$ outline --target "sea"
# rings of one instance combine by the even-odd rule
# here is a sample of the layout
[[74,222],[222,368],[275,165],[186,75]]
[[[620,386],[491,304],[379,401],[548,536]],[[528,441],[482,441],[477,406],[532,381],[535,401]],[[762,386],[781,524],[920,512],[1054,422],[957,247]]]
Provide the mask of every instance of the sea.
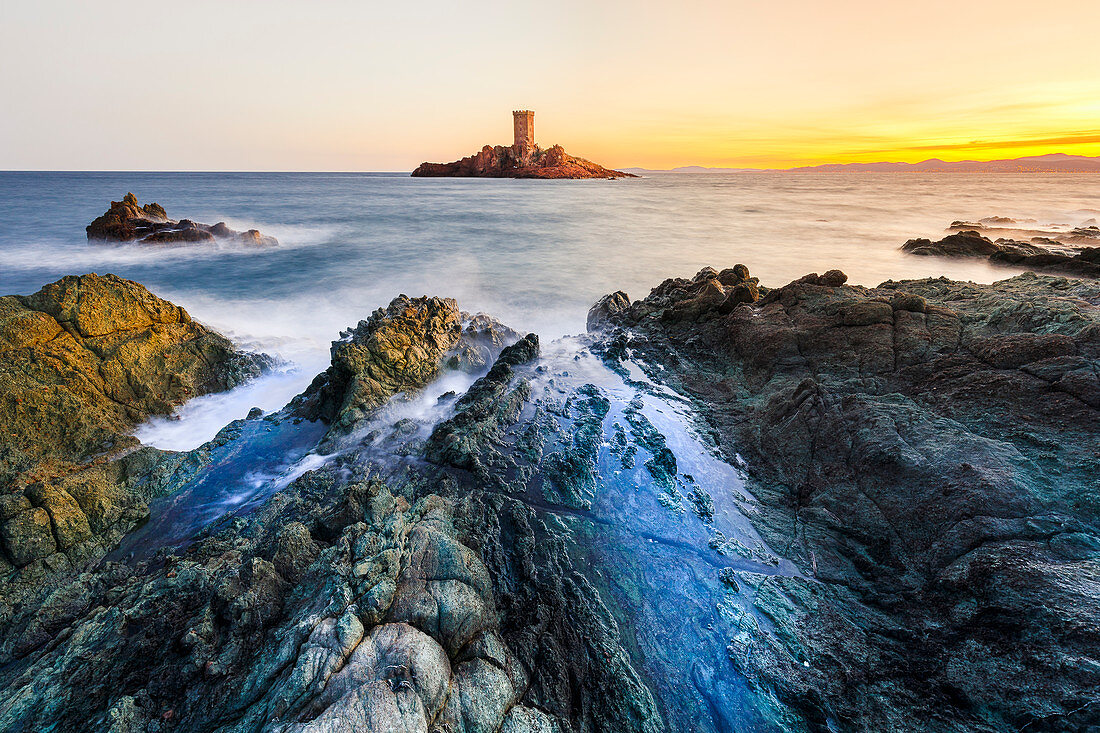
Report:
[[[171,420],[159,418],[137,429],[143,442],[180,451],[196,447],[251,408],[278,409],[327,365],[330,342],[398,294],[454,296],[463,310],[488,312],[519,330],[538,332],[544,341],[584,331],[587,309],[602,295],[619,289],[638,299],[667,277],[689,277],[706,265],[720,269],[742,263],[767,286],[780,286],[807,273],[841,268],[854,284],[872,286],[886,280],[940,276],[988,283],[1018,273],[977,260],[914,257],[899,248],[911,237],[941,238],[949,222],[995,216],[1035,219],[1038,226],[1074,227],[1100,215],[1100,176],[1093,174],[976,174],[749,172],[656,175],[634,179],[565,181],[412,178],[402,173],[238,173],[0,172],[0,294],[28,294],[66,274],[111,273],[140,282],[245,347],[277,356],[284,365],[269,376],[229,393],[192,400]],[[163,247],[88,242],[84,226],[127,193],[164,206],[170,217],[258,229],[279,239],[279,247],[261,249],[233,244]]]

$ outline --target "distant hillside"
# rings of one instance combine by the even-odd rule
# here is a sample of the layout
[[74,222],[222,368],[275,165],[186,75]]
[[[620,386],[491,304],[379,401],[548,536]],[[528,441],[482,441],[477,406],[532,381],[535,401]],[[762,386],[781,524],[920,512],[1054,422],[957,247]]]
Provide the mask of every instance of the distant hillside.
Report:
[[708,174],[739,172],[750,172],[763,170],[767,169],[743,168],[713,168],[701,166],[682,166],[671,169],[652,169],[633,167],[635,168],[624,168],[621,170],[637,175],[657,175],[675,173]]
[[722,173],[761,170],[776,170],[830,172],[863,171],[878,172],[1063,172],[1100,172],[1100,157],[1080,156],[1057,153],[1037,156],[1022,157],[1013,159],[986,161],[963,161],[949,162],[938,159],[931,159],[917,163],[890,162],[827,164],[786,169],[712,168],[689,166],[668,170],[651,170],[639,168],[627,168],[629,172],[643,175],[666,173]]

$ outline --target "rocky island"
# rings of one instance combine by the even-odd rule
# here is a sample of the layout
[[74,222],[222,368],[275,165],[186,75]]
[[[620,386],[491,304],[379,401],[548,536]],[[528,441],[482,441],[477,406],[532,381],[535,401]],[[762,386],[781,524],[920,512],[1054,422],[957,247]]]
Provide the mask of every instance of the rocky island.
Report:
[[155,202],[141,206],[133,193],[127,193],[122,201],[112,201],[107,212],[93,220],[86,228],[88,241],[133,242],[150,245],[160,245],[210,243],[220,240],[230,241],[253,246],[278,246],[278,241],[273,237],[267,236],[254,229],[241,232],[231,229],[223,222],[212,225],[201,224],[187,219],[175,220],[169,219],[164,208]]
[[514,111],[514,142],[512,146],[484,146],[481,151],[473,155],[451,163],[422,163],[411,175],[415,177],[472,177],[505,178],[569,179],[637,177],[632,174],[606,168],[590,161],[568,155],[559,144],[543,150],[535,143],[534,134],[533,112],[528,110]]
[[[619,291],[601,299],[589,314],[589,334],[545,344],[446,298],[399,296],[334,341],[330,366],[280,412],[233,421],[207,445],[185,454],[136,447],[125,427],[194,393],[222,388],[259,366],[133,282],[87,275],[65,279],[28,298],[7,298],[0,403],[18,439],[4,456],[0,641],[0,729],[18,731],[500,731],[504,733],[697,730],[893,731],[1088,730],[1100,722],[1100,496],[1096,425],[1100,423],[1100,284],[1031,273],[986,286],[934,278],[856,287],[837,269],[769,289],[740,265],[667,280],[638,301]],[[111,495],[37,467],[54,456],[80,473],[127,461],[111,480],[152,499],[142,521],[112,522]],[[303,468],[256,488],[270,454],[294,445]],[[68,552],[89,534],[79,519],[101,527],[95,553]],[[34,420],[67,414],[57,431],[35,431]],[[235,502],[211,518],[198,511],[228,496]]]

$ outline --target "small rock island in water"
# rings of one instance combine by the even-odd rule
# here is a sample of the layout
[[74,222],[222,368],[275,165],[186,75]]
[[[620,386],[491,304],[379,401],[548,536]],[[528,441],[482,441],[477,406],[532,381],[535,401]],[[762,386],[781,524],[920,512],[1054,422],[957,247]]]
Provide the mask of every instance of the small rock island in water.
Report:
[[1052,223],[1042,227],[1033,220],[1020,221],[1000,216],[990,216],[975,222],[955,221],[948,227],[949,235],[937,241],[924,238],[910,239],[902,246],[902,250],[913,255],[947,257],[970,257],[987,258],[992,264],[1010,265],[1040,271],[1063,273],[1079,277],[1100,278],[1100,230],[1094,218],[1077,225]]
[[230,228],[222,221],[213,225],[200,224],[188,219],[175,220],[169,219],[164,208],[155,202],[141,206],[133,193],[127,193],[122,201],[112,201],[107,212],[93,220],[86,228],[88,239],[111,242],[137,242],[143,244],[177,244],[212,243],[218,240],[236,241],[245,244],[261,246],[278,246],[278,241],[273,237],[264,235],[255,229],[239,232]]
[[513,178],[570,179],[637,177],[632,174],[606,168],[590,161],[568,155],[560,145],[555,145],[543,151],[534,141],[534,112],[529,110],[518,110],[513,112],[514,120],[514,142],[512,146],[484,146],[481,151],[471,156],[449,163],[422,163],[411,175],[415,177],[468,177]]

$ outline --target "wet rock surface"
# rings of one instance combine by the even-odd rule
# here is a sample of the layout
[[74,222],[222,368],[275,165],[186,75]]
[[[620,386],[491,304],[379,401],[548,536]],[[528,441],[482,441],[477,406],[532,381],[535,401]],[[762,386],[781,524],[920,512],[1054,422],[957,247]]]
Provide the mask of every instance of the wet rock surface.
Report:
[[[519,412],[499,407],[532,376],[539,343],[533,334],[503,349],[490,370],[454,408],[450,434],[470,434],[463,443],[497,479],[445,463],[399,463],[405,428],[378,439],[372,420],[394,406],[378,396],[388,389],[410,391],[461,350],[464,320],[476,347],[504,327],[476,318],[462,319],[452,300],[399,298],[333,345],[333,366],[310,396],[327,386],[332,394],[370,396],[341,411],[346,400],[301,400],[281,414],[245,422],[222,438],[228,448],[245,438],[244,425],[299,420],[294,410],[319,405],[345,428],[338,440],[328,431],[328,465],[303,474],[250,513],[228,515],[181,549],[168,546],[145,562],[112,561],[79,576],[53,580],[45,603],[4,628],[0,648],[7,650],[7,663],[0,671],[0,721],[7,730],[32,730],[50,723],[58,730],[355,730],[492,731],[665,730],[657,705],[626,651],[615,621],[570,551],[575,544],[564,524],[509,493],[514,468],[501,444]],[[417,333],[416,349],[399,337]]]
[[710,267],[703,268],[692,279],[678,278],[668,279],[655,288],[646,299],[631,303],[626,293],[620,291],[604,297],[593,306],[588,315],[588,328],[593,331],[605,330],[619,324],[654,318],[664,322],[679,322],[694,323],[727,314],[740,305],[756,302],[767,289],[760,286],[758,278],[751,277],[746,266],[740,264],[718,271]]
[[952,223],[950,230],[957,230],[940,240],[934,241],[924,238],[911,239],[901,246],[903,250],[915,255],[949,257],[983,257],[993,263],[1027,268],[1032,270],[1062,273],[1081,277],[1100,278],[1100,246],[1089,246],[1100,244],[1100,229],[1093,231],[1096,227],[1076,227],[1065,231],[1045,229],[1039,230],[1007,228],[1003,225],[1016,225],[1017,221],[1001,217],[989,217],[978,223],[957,221]]
[[140,205],[133,193],[127,193],[122,201],[112,202],[108,211],[95,219],[86,227],[87,237],[90,241],[119,242],[133,242],[150,245],[177,245],[213,243],[219,240],[230,241],[252,246],[269,247],[278,245],[278,240],[253,229],[242,232],[231,229],[223,222],[212,225],[200,224],[188,219],[175,220],[169,219],[164,208],[156,203]]
[[537,147],[527,153],[519,153],[513,147],[486,145],[476,154],[451,163],[422,163],[411,175],[415,177],[473,177],[506,178],[571,179],[637,177],[632,174],[606,168],[590,161],[569,155],[559,144],[545,150]]
[[502,642],[488,572],[474,552],[457,540],[451,506],[438,496],[427,496],[413,505],[374,482],[345,483],[335,490],[331,471],[301,481],[231,532],[207,539],[155,570],[112,564],[80,578],[51,597],[23,635],[47,635],[62,625],[53,649],[4,674],[8,684],[25,692],[7,696],[0,708],[6,730],[29,730],[48,720],[63,730],[269,730],[273,731],[450,730],[499,729],[504,720],[550,725],[546,713],[515,704],[528,687],[527,673]]
[[[1100,595],[1096,430],[1099,291],[1093,283],[1030,274],[985,287],[935,279],[852,288],[837,269],[768,290],[739,265],[664,282],[641,302],[617,292],[592,307],[590,336],[543,343],[444,298],[397,298],[333,342],[331,366],[283,410],[230,423],[211,443],[166,467],[152,460],[128,469],[164,488],[145,527],[127,534],[105,562],[40,579],[40,598],[0,623],[0,727],[6,730],[221,731],[609,731],[1085,729],[1094,723]],[[46,485],[0,501],[0,519],[22,518],[6,530],[16,540],[49,520],[55,547],[85,531]],[[55,551],[23,542],[31,555]]]
[[1027,274],[987,286],[936,279],[885,283],[874,289],[842,285],[844,277],[808,277],[768,292],[754,305],[729,306],[713,292],[710,308],[699,309],[710,271],[690,281],[668,280],[604,325],[605,354],[613,363],[626,354],[644,354],[651,376],[690,398],[727,461],[747,461],[748,487],[761,503],[752,519],[768,542],[797,563],[807,577],[785,577],[763,586],[754,604],[776,626],[776,635],[729,645],[731,666],[801,713],[798,727],[879,730],[1085,730],[1100,723],[1095,691],[1100,685],[1100,512],[1098,430],[1100,423],[1100,290],[1094,282]]

